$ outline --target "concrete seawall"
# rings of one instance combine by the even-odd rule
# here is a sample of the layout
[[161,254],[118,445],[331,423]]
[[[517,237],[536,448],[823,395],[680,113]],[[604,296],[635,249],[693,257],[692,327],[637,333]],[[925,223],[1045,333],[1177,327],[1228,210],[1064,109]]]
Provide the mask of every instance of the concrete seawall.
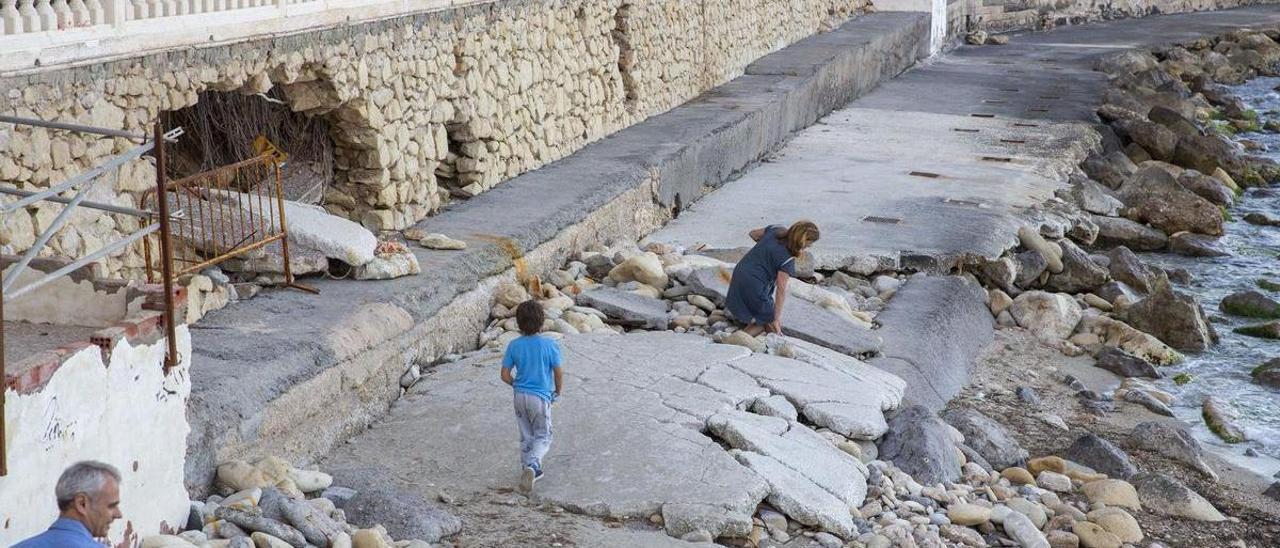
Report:
[[929,18],[922,13],[869,14],[826,34],[811,37],[748,66],[746,74],[686,104],[588,146],[572,156],[522,176],[418,224],[424,231],[449,233],[470,243],[466,252],[440,252],[414,248],[424,272],[419,276],[375,283],[318,281],[321,297],[277,290],[236,306],[212,313],[192,329],[195,346],[187,484],[196,494],[206,489],[217,462],[274,454],[296,461],[309,461],[380,417],[400,394],[399,376],[412,363],[428,364],[444,354],[471,349],[488,316],[492,292],[499,283],[514,278],[512,249],[532,273],[559,266],[567,256],[594,242],[618,238],[637,239],[662,225],[683,205],[724,182],[779,146],[791,133],[908,68],[927,53]]

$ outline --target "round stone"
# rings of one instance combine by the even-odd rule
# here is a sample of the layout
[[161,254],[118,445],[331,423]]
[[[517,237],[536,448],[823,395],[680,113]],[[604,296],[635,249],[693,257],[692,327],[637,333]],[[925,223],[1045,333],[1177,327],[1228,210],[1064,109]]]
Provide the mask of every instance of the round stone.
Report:
[[1101,526],[1107,531],[1113,534],[1123,543],[1137,543],[1144,539],[1144,535],[1139,524],[1135,518],[1127,512],[1119,508],[1109,507],[1090,512],[1087,516],[1089,520]]
[[987,522],[990,518],[991,514],[991,508],[970,504],[956,504],[951,506],[947,510],[947,517],[952,523],[967,526],[972,526]]
[[1123,544],[1117,536],[1109,532],[1100,525],[1091,522],[1083,521],[1075,524],[1072,532],[1079,538],[1080,544],[1083,548],[1120,548]]
[[1019,485],[1035,484],[1035,479],[1029,471],[1020,467],[1011,467],[1005,469],[1001,472],[1001,476],[1013,483]]
[[1135,487],[1127,481],[1115,479],[1105,479],[1086,483],[1082,489],[1085,495],[1091,503],[1100,503],[1109,506],[1119,506],[1140,511],[1141,507]]

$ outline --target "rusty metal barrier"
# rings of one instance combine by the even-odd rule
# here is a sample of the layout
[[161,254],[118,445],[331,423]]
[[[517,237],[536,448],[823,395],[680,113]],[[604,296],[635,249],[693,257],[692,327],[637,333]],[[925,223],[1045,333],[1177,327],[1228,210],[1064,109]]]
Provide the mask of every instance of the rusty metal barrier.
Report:
[[[174,278],[195,273],[233,258],[241,257],[278,242],[286,286],[317,293],[315,289],[296,283],[291,270],[279,156],[269,151],[259,156],[165,184],[166,197],[164,206],[154,190],[143,196],[143,203],[183,211],[184,215],[171,219],[169,231],[174,250],[172,260]],[[153,275],[151,246],[149,240],[144,250],[148,279]]]

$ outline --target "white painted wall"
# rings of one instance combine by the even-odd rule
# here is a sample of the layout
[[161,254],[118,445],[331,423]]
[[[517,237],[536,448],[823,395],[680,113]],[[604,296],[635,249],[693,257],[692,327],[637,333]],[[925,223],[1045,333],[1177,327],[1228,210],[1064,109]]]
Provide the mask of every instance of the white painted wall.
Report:
[[929,12],[931,15],[930,56],[939,53],[945,44],[948,18],[947,13],[947,0],[875,0],[874,5],[878,12]]
[[123,519],[112,525],[111,540],[120,543],[127,525],[141,535],[158,533],[162,524],[174,526],[185,524],[189,504],[183,481],[188,425],[185,415],[190,386],[191,340],[186,326],[179,326],[176,334],[181,363],[163,375],[164,341],[134,347],[122,340],[112,352],[109,366],[104,366],[98,348],[87,347],[66,360],[41,391],[22,396],[11,390],[6,394],[5,409],[9,475],[0,478],[0,546],[7,546],[46,529],[58,515],[53,490],[60,472],[71,463],[89,458],[117,466],[123,475],[121,490]]

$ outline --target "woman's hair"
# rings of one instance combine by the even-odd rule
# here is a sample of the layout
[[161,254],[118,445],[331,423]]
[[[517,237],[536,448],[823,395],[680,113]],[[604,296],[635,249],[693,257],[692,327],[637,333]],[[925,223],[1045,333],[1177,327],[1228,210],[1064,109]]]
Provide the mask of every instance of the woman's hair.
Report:
[[545,316],[543,308],[538,302],[531,299],[523,302],[518,305],[516,311],[516,318],[518,327],[522,334],[527,335],[534,335],[540,332],[542,328]]
[[819,230],[814,222],[806,220],[802,220],[796,222],[789,227],[784,238],[786,248],[793,257],[798,257],[809,246],[818,240],[820,236]]

